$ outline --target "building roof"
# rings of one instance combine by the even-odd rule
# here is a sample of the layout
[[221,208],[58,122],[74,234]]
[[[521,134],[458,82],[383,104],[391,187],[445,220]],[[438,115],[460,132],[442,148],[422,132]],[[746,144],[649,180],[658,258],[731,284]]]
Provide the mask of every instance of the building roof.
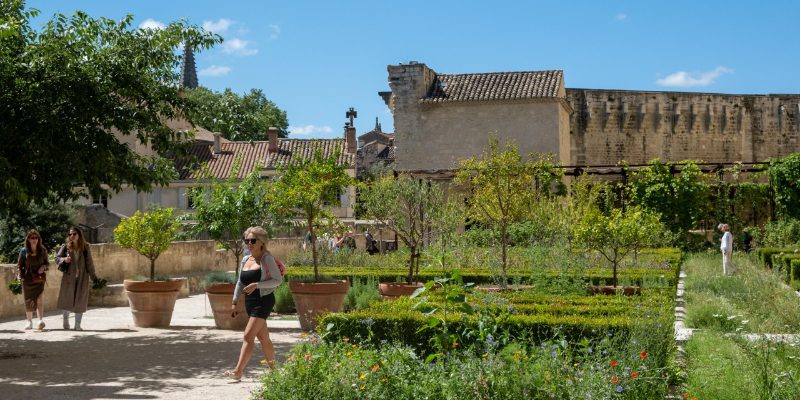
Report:
[[241,167],[237,177],[241,179],[245,177],[256,167],[263,164],[268,152],[268,142],[264,141],[252,142],[220,142],[220,154],[214,154],[214,144],[203,141],[197,141],[190,146],[189,152],[195,159],[197,163],[192,166],[185,160],[179,161],[176,166],[180,174],[180,180],[197,179],[202,178],[200,167],[203,163],[207,163],[209,174],[218,179],[228,179],[237,156],[241,158]]
[[563,79],[563,71],[559,70],[512,72],[468,74],[437,74],[434,82],[426,95],[422,100],[423,103],[436,103],[468,101],[516,100],[538,98],[558,98]]
[[376,135],[388,140],[388,139],[392,139],[395,137],[394,133],[388,133],[382,132],[378,130],[372,130],[361,135],[357,137],[360,141],[364,141],[364,138],[366,138],[370,136]]
[[338,152],[339,154],[337,161],[338,164],[350,168],[355,167],[355,156],[351,153],[347,153],[346,148],[346,143],[344,139],[279,139],[279,150],[275,153],[271,153],[266,157],[265,168],[277,168],[286,165],[295,164],[301,160],[313,157],[316,150],[321,150],[324,157],[329,157]]
[[[200,141],[213,142],[214,138],[214,133],[198,125],[195,125],[183,118],[175,118],[171,119],[164,121],[169,128],[176,132],[187,132],[194,129],[194,140]],[[224,143],[229,142],[227,139],[220,137],[220,141]]]

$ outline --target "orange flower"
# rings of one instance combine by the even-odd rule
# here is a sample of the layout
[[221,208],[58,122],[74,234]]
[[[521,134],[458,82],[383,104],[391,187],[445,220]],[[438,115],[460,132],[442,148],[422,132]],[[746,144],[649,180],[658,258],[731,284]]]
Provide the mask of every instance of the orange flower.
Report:
[[640,353],[640,357],[641,359],[645,359],[647,357],[647,353],[644,351]]
[[616,377],[615,377],[611,379],[611,382],[615,384],[619,382],[619,379]]
[[617,361],[613,360],[611,360],[610,363],[611,367],[616,367],[618,365]]
[[371,372],[376,372],[379,368],[379,367],[377,364],[372,367]]
[[631,378],[631,379],[635,379],[639,377],[639,374],[634,372],[630,374]]
[[346,337],[342,339],[344,342],[348,342],[351,340],[347,337]]
[[455,347],[459,346],[459,343],[455,341],[453,343],[453,347]]
[[307,360],[309,360],[312,356],[312,355],[307,353],[307,354],[304,355],[304,359]]

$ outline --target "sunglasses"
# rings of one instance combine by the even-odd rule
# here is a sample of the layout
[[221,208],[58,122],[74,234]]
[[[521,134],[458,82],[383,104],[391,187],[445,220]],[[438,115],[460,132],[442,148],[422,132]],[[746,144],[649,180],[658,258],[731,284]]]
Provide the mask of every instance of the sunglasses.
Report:
[[38,240],[41,238],[37,237],[31,237],[28,239],[33,240]]
[[259,240],[256,238],[248,239],[246,238],[243,240],[245,244],[254,244]]
[[74,232],[70,233],[68,233],[68,236],[77,236],[78,234]]

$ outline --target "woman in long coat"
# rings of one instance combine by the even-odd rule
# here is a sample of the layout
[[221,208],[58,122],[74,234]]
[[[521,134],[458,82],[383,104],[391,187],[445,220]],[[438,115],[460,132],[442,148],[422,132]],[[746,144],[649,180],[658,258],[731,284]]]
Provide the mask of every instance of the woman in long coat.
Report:
[[82,314],[87,310],[89,293],[89,282],[97,280],[92,256],[89,246],[85,241],[81,230],[76,227],[71,227],[68,232],[66,243],[59,249],[56,255],[56,262],[63,271],[57,306],[63,310],[63,326],[65,330],[70,329],[69,320],[69,312],[75,312],[75,322],[74,329],[78,331],[82,330],[81,326]]

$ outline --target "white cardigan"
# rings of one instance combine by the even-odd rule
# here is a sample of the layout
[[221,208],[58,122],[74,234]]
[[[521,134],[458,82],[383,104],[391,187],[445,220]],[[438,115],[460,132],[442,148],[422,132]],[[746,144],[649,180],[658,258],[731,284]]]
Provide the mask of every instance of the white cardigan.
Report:
[[[257,289],[259,289],[262,297],[270,294],[283,282],[283,278],[273,256],[270,254],[265,252],[262,256],[261,263],[261,278],[257,285]],[[240,264],[238,274],[239,278],[237,281],[233,296],[233,303],[236,303],[243,292],[244,286],[241,281],[241,276],[243,267],[250,256],[244,256]]]

